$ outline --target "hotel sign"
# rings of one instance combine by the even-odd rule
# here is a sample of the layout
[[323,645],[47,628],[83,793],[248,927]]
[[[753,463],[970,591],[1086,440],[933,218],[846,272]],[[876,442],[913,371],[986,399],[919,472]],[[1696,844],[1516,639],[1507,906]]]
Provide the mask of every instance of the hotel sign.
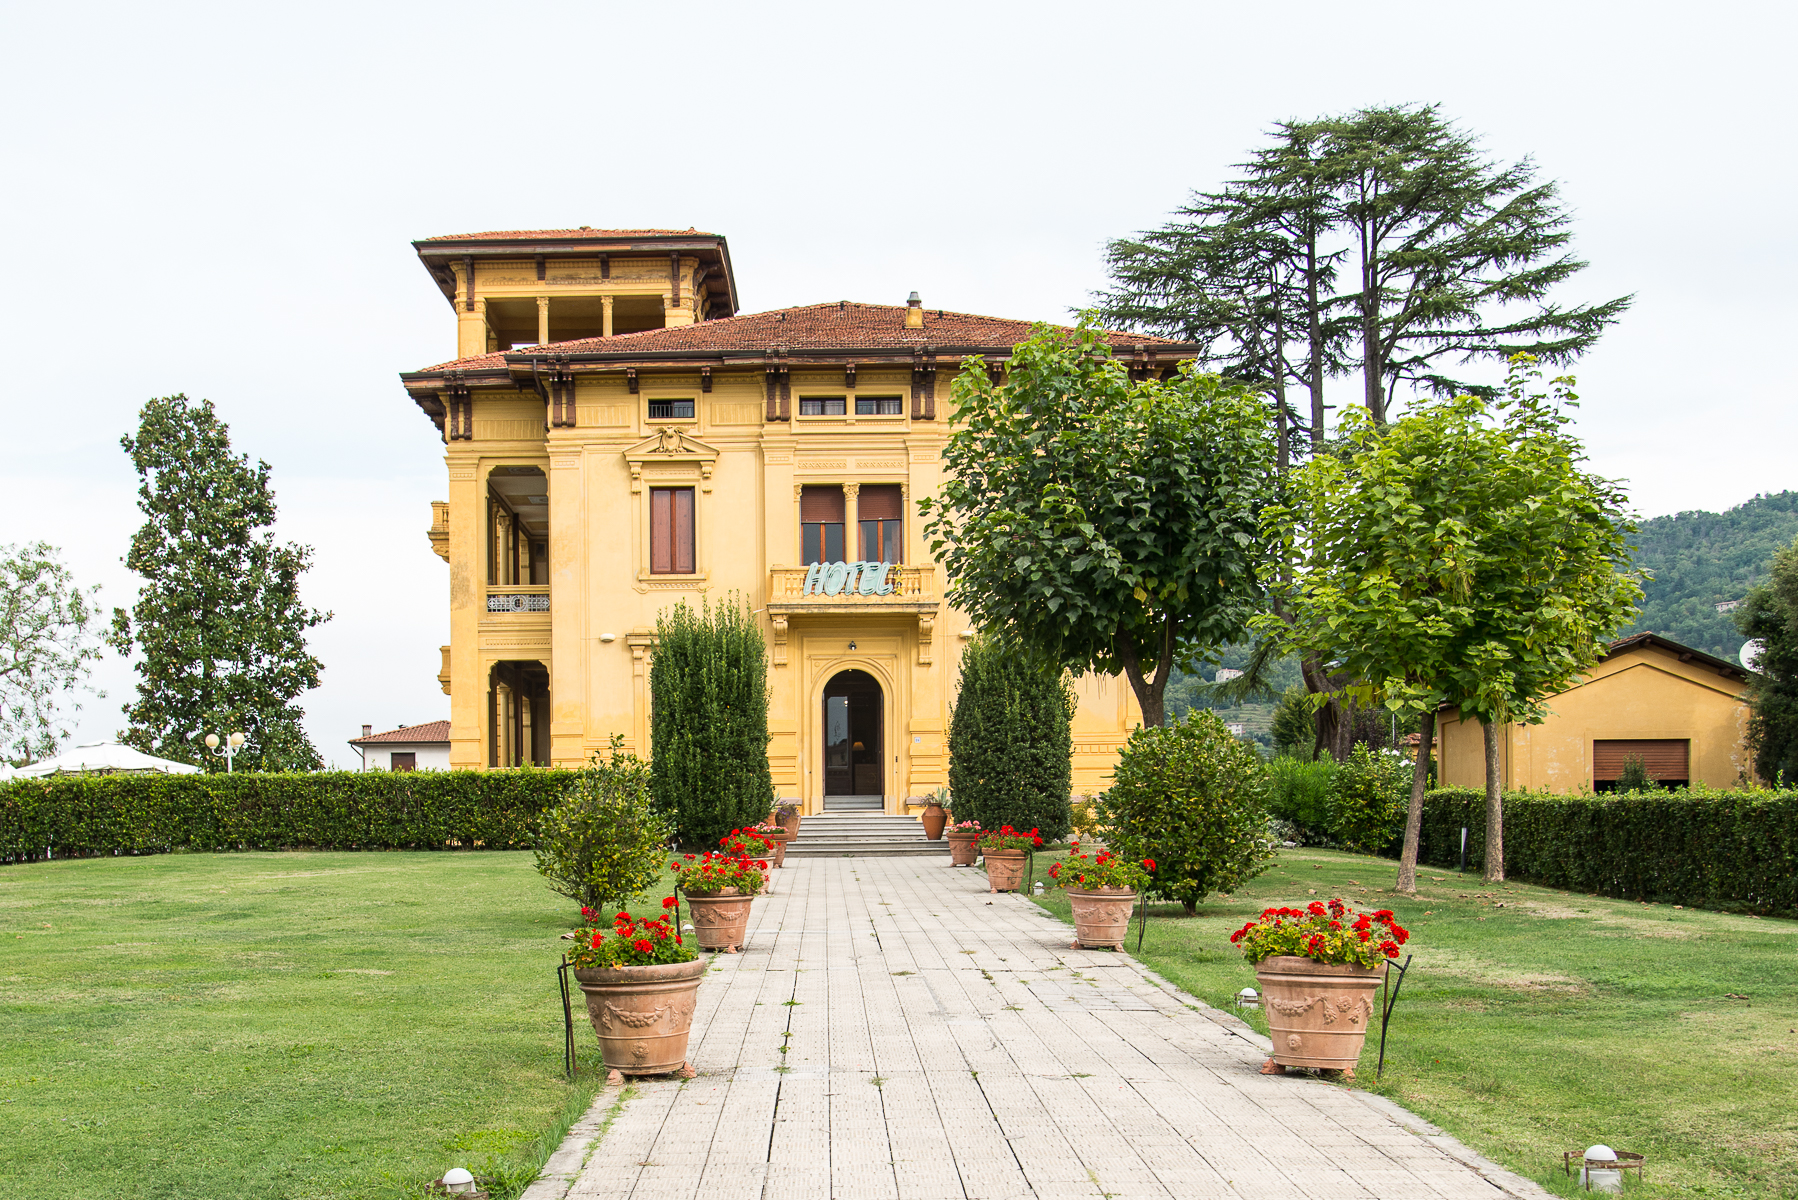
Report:
[[807,569],[801,595],[847,596],[852,595],[892,595],[896,592],[895,581],[891,576],[895,563],[861,561],[851,562],[839,561],[832,563],[813,563]]

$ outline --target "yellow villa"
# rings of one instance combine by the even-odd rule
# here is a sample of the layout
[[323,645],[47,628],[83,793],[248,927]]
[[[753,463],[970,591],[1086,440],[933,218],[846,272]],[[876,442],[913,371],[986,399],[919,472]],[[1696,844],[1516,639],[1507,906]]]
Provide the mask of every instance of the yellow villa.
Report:
[[[949,383],[969,355],[997,365],[1030,333],[1029,323],[902,305],[836,301],[741,316],[726,239],[695,231],[582,229],[450,235],[413,244],[457,318],[457,359],[401,376],[406,390],[443,436],[449,498],[435,504],[430,543],[449,564],[451,632],[439,679],[450,698],[450,766],[579,765],[618,732],[636,753],[648,755],[648,668],[657,613],[676,603],[742,599],[760,616],[770,651],[770,760],[777,791],[810,813],[839,808],[904,812],[904,802],[946,783],[946,730],[968,620],[944,600],[945,581],[919,526],[917,502],[939,486]],[[1140,712],[1121,678],[1083,677],[1074,725],[1074,791],[1100,790]],[[1193,346],[1119,333],[1112,344],[1137,376],[1171,371]]]
[[[1647,631],[1613,643],[1605,657],[1579,683],[1549,699],[1550,715],[1539,725],[1507,724],[1498,732],[1504,787],[1558,792],[1607,791],[1614,786],[1628,757],[1638,757],[1656,779],[1668,786],[1699,784],[1729,789],[1754,776],[1745,741],[1749,707],[1743,695],[1748,674],[1737,665]],[[1437,751],[1444,785],[1484,787],[1484,725],[1450,708],[1440,715]]]

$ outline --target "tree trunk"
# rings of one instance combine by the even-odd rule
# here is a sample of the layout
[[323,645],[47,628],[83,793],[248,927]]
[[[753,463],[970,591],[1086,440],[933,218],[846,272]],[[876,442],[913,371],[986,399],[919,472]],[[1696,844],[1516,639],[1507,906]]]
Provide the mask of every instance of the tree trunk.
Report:
[[1363,353],[1364,402],[1376,425],[1386,424],[1385,393],[1379,323],[1380,310],[1375,236],[1364,219],[1360,224],[1361,270],[1362,293],[1360,299]]
[[1326,412],[1324,403],[1325,355],[1319,306],[1319,292],[1317,274],[1316,239],[1313,235],[1307,241],[1307,263],[1306,276],[1307,298],[1307,334],[1309,349],[1308,375],[1311,415],[1311,445],[1314,453],[1320,452],[1324,443]]
[[1413,894],[1417,891],[1416,874],[1425,795],[1428,779],[1428,767],[1435,723],[1435,710],[1429,708],[1419,717],[1419,743],[1413,775],[1410,801],[1396,885],[1398,891]]
[[[1314,757],[1327,752],[1336,762],[1344,761],[1348,756],[1352,742],[1353,726],[1351,717],[1340,702],[1332,698],[1326,701],[1314,715],[1315,738]],[[1309,659],[1301,661],[1301,673],[1309,693],[1315,695],[1335,692],[1341,684],[1328,674],[1320,663]]]
[[1505,879],[1502,828],[1503,815],[1502,768],[1499,725],[1488,720],[1484,725],[1484,742],[1486,765],[1486,835],[1484,855],[1484,881],[1489,882],[1501,882]]
[[1282,481],[1290,471],[1286,385],[1287,369],[1284,356],[1285,335],[1280,295],[1270,267],[1270,298],[1274,315],[1274,387],[1276,404],[1277,474]]
[[1162,635],[1154,677],[1149,679],[1144,676],[1134,642],[1124,633],[1115,634],[1114,643],[1117,655],[1142,709],[1144,727],[1158,727],[1165,724],[1165,690],[1172,668],[1174,626],[1171,616],[1162,619]]

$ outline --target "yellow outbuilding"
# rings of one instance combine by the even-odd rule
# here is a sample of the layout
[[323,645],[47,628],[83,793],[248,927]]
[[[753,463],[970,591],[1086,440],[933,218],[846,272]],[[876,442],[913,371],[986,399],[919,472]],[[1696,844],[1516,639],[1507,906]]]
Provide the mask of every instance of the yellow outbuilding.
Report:
[[[1589,675],[1549,700],[1550,715],[1540,725],[1506,724],[1499,738],[1504,787],[1562,793],[1612,790],[1627,758],[1640,757],[1650,774],[1665,786],[1735,787],[1753,779],[1752,759],[1745,744],[1749,707],[1742,693],[1748,673],[1733,663],[1648,632],[1617,640]],[[1450,708],[1439,715],[1437,750],[1440,778],[1445,786],[1485,786],[1483,724]]]
[[[445,442],[448,498],[433,505],[432,546],[449,564],[450,637],[439,678],[450,699],[450,766],[579,765],[617,733],[640,755],[649,753],[648,668],[657,614],[677,602],[743,600],[761,619],[770,651],[770,760],[777,791],[815,813],[827,807],[903,812],[905,800],[946,783],[945,733],[968,619],[945,601],[945,581],[920,527],[917,502],[938,488],[948,423],[947,384],[971,355],[997,369],[1032,331],[1030,323],[925,308],[915,293],[905,306],[837,301],[738,316],[737,287],[724,237],[695,231],[579,229],[452,235],[413,244],[456,316],[458,358],[401,377],[407,391]],[[1078,680],[1073,790],[1101,791],[1139,712],[1129,685],[1115,677]],[[1110,342],[1136,378],[1169,375],[1197,346],[1117,333]]]

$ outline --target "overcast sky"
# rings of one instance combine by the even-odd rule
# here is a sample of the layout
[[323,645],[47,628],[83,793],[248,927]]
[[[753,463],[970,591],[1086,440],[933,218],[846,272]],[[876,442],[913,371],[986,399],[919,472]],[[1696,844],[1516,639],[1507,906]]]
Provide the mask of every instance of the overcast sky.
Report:
[[[435,676],[447,630],[447,569],[427,545],[428,501],[445,496],[439,435],[400,389],[395,373],[453,357],[455,318],[407,244],[422,236],[516,227],[694,226],[728,236],[745,311],[841,298],[897,304],[916,288],[930,308],[1059,320],[1101,285],[1104,240],[1160,223],[1191,189],[1216,187],[1273,122],[1390,103],[1437,102],[1501,160],[1533,156],[1576,214],[1576,251],[1592,262],[1563,298],[1638,297],[1629,316],[1579,366],[1583,434],[1598,471],[1627,479],[1640,514],[1719,508],[1798,485],[1798,371],[1784,351],[1794,319],[1792,9],[1788,4],[1054,4],[545,4],[23,5],[3,10],[7,276],[0,312],[15,349],[0,401],[0,543],[50,540],[108,605],[130,603],[136,584],[118,562],[139,519],[120,438],[147,397],[181,391],[215,401],[239,449],[272,464],[284,536],[316,548],[305,598],[337,615],[313,636],[325,683],[302,700],[315,744],[341,766],[362,722],[385,728],[448,716]],[[111,736],[134,677],[111,656],[94,676],[110,697],[87,702],[78,741]]]

